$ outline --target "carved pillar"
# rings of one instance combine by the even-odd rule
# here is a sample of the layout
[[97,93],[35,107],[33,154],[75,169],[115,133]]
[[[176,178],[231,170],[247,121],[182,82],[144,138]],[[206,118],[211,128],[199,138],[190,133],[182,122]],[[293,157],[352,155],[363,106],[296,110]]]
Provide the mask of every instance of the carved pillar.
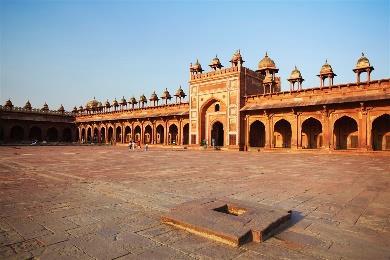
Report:
[[331,142],[332,132],[330,124],[329,112],[326,106],[323,106],[322,115],[322,128],[323,142],[323,146],[327,149],[329,149],[331,146]]
[[141,131],[140,142],[141,144],[145,144],[144,139],[144,133],[145,135],[144,126],[144,121],[142,121],[141,124]]
[[249,119],[250,119],[249,115],[246,115],[245,118],[245,145],[244,150],[247,151],[250,146],[249,141],[250,130],[249,123]]
[[370,143],[368,139],[368,135],[367,122],[368,119],[367,114],[367,110],[364,103],[360,103],[361,107],[361,112],[360,110],[361,118],[359,118],[358,122],[359,144],[359,148],[362,148],[367,149],[368,147],[368,143]]
[[297,143],[296,148],[302,148],[302,123],[301,114],[303,113],[297,113],[296,117],[297,131]]
[[267,132],[269,132],[268,136],[269,144],[269,148],[273,148],[274,146],[274,142],[273,138],[274,134],[273,117],[274,116],[268,115],[268,124],[269,128],[268,126],[269,131]]
[[151,142],[152,144],[156,144],[156,121],[153,121],[152,124],[152,138]]
[[164,121],[165,125],[164,138],[164,145],[168,145],[168,136],[169,132],[168,125],[168,121],[166,120]]
[[178,128],[179,134],[178,132],[179,138],[178,136],[179,143],[178,141],[179,145],[183,145],[183,132],[182,119],[180,119],[179,122],[179,130]]

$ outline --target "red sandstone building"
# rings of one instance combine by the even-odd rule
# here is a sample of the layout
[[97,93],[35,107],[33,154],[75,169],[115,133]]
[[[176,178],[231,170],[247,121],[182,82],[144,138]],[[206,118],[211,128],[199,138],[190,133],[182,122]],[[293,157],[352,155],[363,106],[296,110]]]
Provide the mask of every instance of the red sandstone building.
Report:
[[[95,99],[69,113],[60,108],[59,111],[49,111],[47,105],[40,110],[32,109],[28,102],[24,108],[14,108],[10,100],[0,108],[0,143],[28,142],[33,139],[51,141],[69,141],[118,144],[133,141],[155,145],[183,145],[194,147],[204,144],[213,145],[226,149],[245,150],[255,150],[281,148],[302,149],[327,149],[390,150],[390,79],[372,80],[370,74],[374,69],[367,58],[362,54],[353,70],[356,75],[356,82],[334,85],[332,80],[336,75],[331,66],[326,61],[319,72],[320,86],[315,88],[302,88],[303,77],[296,66],[288,79],[290,91],[281,91],[281,79],[277,76],[278,70],[274,62],[267,54],[259,63],[256,72],[243,66],[244,61],[239,51],[233,55],[228,66],[224,67],[216,56],[210,64],[211,71],[205,73],[198,61],[190,66],[189,95],[189,102],[183,101],[186,96],[181,87],[174,93],[175,101],[171,103],[172,95],[166,89],[160,97],[154,92],[149,99],[143,95],[137,100],[133,97],[126,101],[124,97],[119,101],[115,100],[111,103],[107,100],[104,104]],[[368,75],[365,79],[360,78],[362,74]]]

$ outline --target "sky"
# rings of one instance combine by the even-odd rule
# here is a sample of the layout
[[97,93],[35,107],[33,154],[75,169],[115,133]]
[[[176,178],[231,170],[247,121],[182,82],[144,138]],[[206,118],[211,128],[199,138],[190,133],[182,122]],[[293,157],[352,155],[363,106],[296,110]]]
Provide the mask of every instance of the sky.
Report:
[[337,76],[333,84],[355,82],[355,75],[352,71],[363,51],[375,69],[372,74],[372,79],[390,78],[390,1],[337,1],[333,0],[321,1],[164,1],[91,1],[62,0],[40,1],[0,0],[0,102],[2,106],[9,97],[15,106],[23,106],[29,99],[33,107],[41,108],[46,101],[50,109],[58,109],[62,103],[67,111],[84,104],[95,97],[100,101],[134,97],[144,94],[149,98],[153,91],[160,95],[166,87],[173,94],[180,85],[188,94],[189,64],[198,59],[206,71],[210,70],[207,65],[217,54],[224,66],[230,66],[229,61],[236,50],[240,49],[245,62],[244,66],[254,70],[267,51],[278,67],[283,90],[289,90],[287,79],[295,65],[300,69],[304,79],[303,88],[317,87],[320,83],[317,74],[327,58]]

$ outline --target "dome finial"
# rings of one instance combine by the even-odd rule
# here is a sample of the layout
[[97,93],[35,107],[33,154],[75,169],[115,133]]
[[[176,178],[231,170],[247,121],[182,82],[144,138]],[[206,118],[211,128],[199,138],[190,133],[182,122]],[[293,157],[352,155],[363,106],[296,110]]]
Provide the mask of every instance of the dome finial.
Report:
[[362,55],[364,58],[364,53],[362,51]]
[[325,62],[327,65],[327,58]]
[[268,52],[266,50],[265,57],[268,57]]

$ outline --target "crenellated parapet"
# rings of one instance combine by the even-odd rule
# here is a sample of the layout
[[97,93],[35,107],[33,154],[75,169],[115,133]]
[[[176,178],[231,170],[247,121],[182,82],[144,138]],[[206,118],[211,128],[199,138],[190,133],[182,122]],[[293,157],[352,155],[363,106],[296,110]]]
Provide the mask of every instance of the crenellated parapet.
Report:
[[95,113],[91,114],[83,113],[85,114],[77,114],[75,121],[81,123],[81,122],[100,121],[116,120],[131,119],[152,118],[156,117],[161,118],[161,117],[182,116],[188,116],[189,110],[189,105],[188,101],[183,103],[167,104],[155,106],[143,107],[131,109],[131,108],[127,109],[110,111],[99,111]]
[[293,91],[286,91],[274,93],[270,93],[259,95],[255,95],[245,96],[244,99],[245,106],[240,111],[270,109],[296,107],[315,106],[354,102],[362,102],[384,100],[390,100],[390,79],[382,79],[380,80],[371,81],[368,83],[352,83],[327,86],[319,88],[317,87]]
[[60,110],[61,111],[55,110],[44,110],[36,108],[32,108],[16,107],[15,106],[11,107],[4,106],[0,105],[0,112],[5,112],[22,113],[33,114],[48,115],[63,116],[67,117],[71,116],[72,118],[75,114],[73,112],[69,112]]

